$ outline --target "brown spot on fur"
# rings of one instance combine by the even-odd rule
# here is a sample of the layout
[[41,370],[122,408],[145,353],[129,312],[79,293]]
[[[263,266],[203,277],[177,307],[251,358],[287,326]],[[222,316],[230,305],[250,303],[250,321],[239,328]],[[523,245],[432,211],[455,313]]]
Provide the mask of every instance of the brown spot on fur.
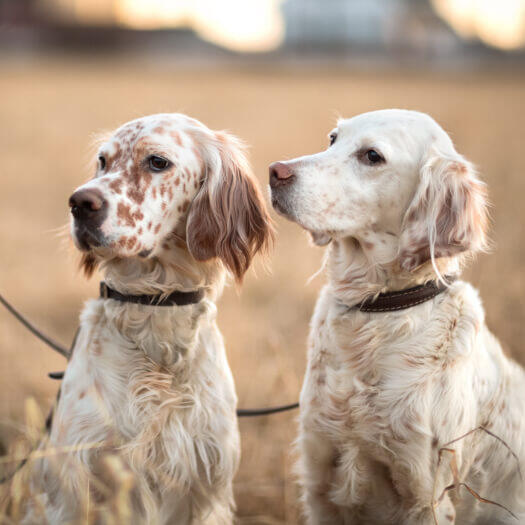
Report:
[[149,220],[147,227],[148,230],[151,230],[152,226],[152,222],[150,221]]
[[182,211],[185,212],[188,208],[190,204],[190,201],[186,199],[183,203],[182,206]]
[[131,227],[135,226],[135,221],[133,217],[132,218],[131,210],[129,205],[126,205],[121,202],[119,202],[117,206],[117,217],[118,217],[123,220],[126,225]]
[[160,230],[161,226],[160,222],[159,224],[157,224],[154,230],[154,233],[157,234]]
[[115,165],[121,156],[122,152],[121,146],[119,141],[113,141],[113,144],[115,148],[115,152],[113,155],[106,157],[106,169],[110,169],[115,162]]
[[140,206],[143,202],[145,197],[144,196],[144,192],[143,192],[136,188],[129,188],[127,192],[127,194],[128,198]]
[[175,186],[178,186],[180,183],[180,177],[177,177],[174,182]]
[[79,398],[78,398],[79,400],[84,398],[86,393],[87,392],[83,391],[79,394]]
[[97,337],[93,342],[92,350],[93,354],[97,355],[97,356],[102,354],[102,348],[100,342],[100,341]]
[[457,162],[456,162],[451,165],[451,169],[456,171],[459,174],[466,174],[468,170],[467,166],[465,164]]
[[116,194],[120,194],[121,190],[122,183],[123,183],[122,179],[118,178],[116,178],[109,184],[109,188]]
[[136,244],[137,240],[135,236],[131,237],[130,237],[127,242],[127,247],[128,249],[132,249],[135,244]]
[[171,132],[170,134],[175,141],[177,145],[182,146],[182,141],[180,136],[179,133],[175,132]]
[[167,206],[167,204],[164,200],[161,205],[161,207],[162,211],[166,210]]
[[202,158],[200,153],[195,146],[193,146],[192,150],[200,166],[204,165],[203,164]]
[[142,213],[139,208],[137,211],[133,212],[131,216],[132,216],[133,220],[137,221],[141,221],[144,217],[143,213]]

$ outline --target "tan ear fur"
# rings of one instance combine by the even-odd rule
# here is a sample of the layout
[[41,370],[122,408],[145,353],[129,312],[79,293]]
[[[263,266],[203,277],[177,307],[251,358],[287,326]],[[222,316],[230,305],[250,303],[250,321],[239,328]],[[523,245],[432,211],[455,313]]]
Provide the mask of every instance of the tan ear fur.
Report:
[[488,224],[486,187],[476,176],[474,169],[467,161],[457,154],[449,156],[433,151],[421,169],[420,184],[404,218],[400,244],[399,261],[402,269],[412,271],[427,261],[443,257],[449,257],[465,252],[474,252],[484,250],[487,245],[487,232]]
[[221,132],[215,134],[217,153],[208,158],[206,178],[199,193],[191,205],[187,220],[186,233],[189,251],[196,260],[205,261],[218,256],[240,284],[254,256],[259,250],[266,251],[273,238],[272,221],[268,214],[265,203],[257,183],[250,169],[241,145],[234,137]]

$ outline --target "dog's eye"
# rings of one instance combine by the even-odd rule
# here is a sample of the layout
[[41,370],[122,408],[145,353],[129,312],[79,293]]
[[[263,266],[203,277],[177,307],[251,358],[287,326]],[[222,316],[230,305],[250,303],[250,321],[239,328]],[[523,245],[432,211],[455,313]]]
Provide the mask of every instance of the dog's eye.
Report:
[[101,154],[98,158],[98,167],[100,170],[104,170],[106,166],[106,160],[104,156],[102,155]]
[[376,151],[372,149],[366,152],[366,157],[371,164],[376,164],[383,161],[384,160],[382,156]]
[[167,169],[170,165],[169,161],[159,156],[151,155],[148,160],[149,168],[153,171],[163,171]]
[[332,146],[335,142],[337,138],[337,133],[334,132],[329,135],[329,146]]

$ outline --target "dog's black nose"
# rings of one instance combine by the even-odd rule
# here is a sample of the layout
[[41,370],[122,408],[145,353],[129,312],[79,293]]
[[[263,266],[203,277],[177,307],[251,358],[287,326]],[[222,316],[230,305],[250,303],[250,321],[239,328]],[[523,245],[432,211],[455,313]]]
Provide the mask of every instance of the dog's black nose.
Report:
[[274,188],[279,186],[283,186],[288,184],[292,182],[295,177],[295,175],[290,167],[286,164],[282,162],[273,162],[269,167],[269,179],[270,187]]
[[106,207],[106,202],[102,194],[99,190],[92,188],[94,189],[85,189],[76,191],[69,199],[69,207],[70,205],[72,215],[78,220],[91,219],[95,217],[102,210]]

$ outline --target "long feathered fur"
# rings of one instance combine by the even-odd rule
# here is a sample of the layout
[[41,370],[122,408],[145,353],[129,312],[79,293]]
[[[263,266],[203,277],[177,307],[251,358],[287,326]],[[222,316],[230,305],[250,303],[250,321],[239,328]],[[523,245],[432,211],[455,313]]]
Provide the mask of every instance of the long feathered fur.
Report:
[[[124,522],[142,524],[232,524],[234,507],[232,481],[238,465],[240,451],[235,390],[221,335],[216,325],[216,305],[229,271],[240,282],[256,252],[266,249],[273,233],[270,219],[245,157],[234,138],[210,130],[186,116],[162,114],[136,120],[119,129],[108,142],[101,145],[100,154],[106,159],[97,176],[79,189],[94,189],[103,196],[106,215],[91,235],[99,242],[82,255],[81,264],[88,278],[99,266],[106,282],[121,293],[166,295],[174,291],[204,290],[204,299],[197,304],[169,307],[146,306],[104,299],[88,300],[81,315],[79,336],[65,374],[49,437],[40,448],[45,457],[36,463],[33,473],[32,499],[24,522],[76,522],[85,518],[111,523],[125,499],[128,510]],[[150,151],[157,155],[159,150],[171,160],[170,169],[154,174],[144,169]],[[45,453],[52,447],[70,447],[58,460]],[[73,223],[72,231],[75,241],[90,226]]]

